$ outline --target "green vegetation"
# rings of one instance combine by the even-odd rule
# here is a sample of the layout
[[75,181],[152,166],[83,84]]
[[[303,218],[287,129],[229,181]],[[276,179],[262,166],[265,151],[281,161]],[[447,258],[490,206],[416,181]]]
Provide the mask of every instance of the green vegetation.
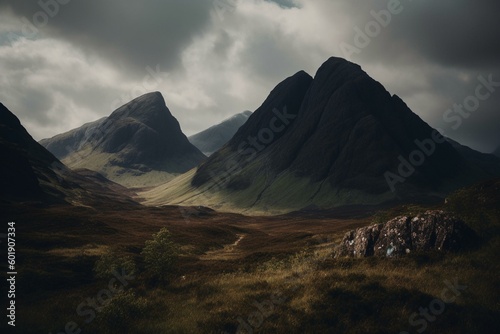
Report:
[[98,314],[95,324],[93,324],[93,331],[105,333],[124,333],[135,327],[134,325],[138,319],[145,316],[148,310],[149,305],[146,299],[135,294],[133,291],[128,290],[118,292],[110,301],[105,304]]
[[153,239],[146,241],[145,246],[141,254],[144,256],[145,266],[152,278],[161,281],[166,281],[173,271],[179,251],[178,247],[172,240],[172,236],[167,228],[162,228],[159,232],[153,235]]
[[96,262],[94,266],[94,272],[96,277],[102,279],[108,279],[113,276],[113,272],[117,272],[123,269],[124,270],[132,275],[136,275],[137,271],[136,265],[132,256],[128,255],[123,255],[119,254],[117,250],[109,250],[101,256]]
[[455,214],[464,220],[468,225],[474,229],[485,239],[496,238],[500,233],[500,181],[487,181],[468,188],[461,189],[450,195],[446,201],[445,209]]

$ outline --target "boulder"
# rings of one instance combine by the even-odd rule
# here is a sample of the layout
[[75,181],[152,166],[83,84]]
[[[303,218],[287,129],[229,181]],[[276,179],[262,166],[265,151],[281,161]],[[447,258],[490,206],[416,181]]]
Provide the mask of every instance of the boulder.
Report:
[[428,211],[416,216],[403,216],[397,217],[383,224],[379,224],[361,228],[346,233],[335,255],[337,257],[347,256],[352,257],[383,256],[388,257],[401,256],[414,252],[439,251],[458,251],[472,245],[477,238],[476,233],[462,221],[450,214],[440,211]]
[[411,218],[407,216],[402,216],[393,219],[384,224],[380,232],[379,238],[375,241],[373,253],[377,256],[392,256],[403,255],[410,252],[412,247],[411,228]]
[[345,235],[340,247],[340,251],[342,256],[360,257],[364,257],[373,255],[375,241],[379,238],[380,231],[384,224],[379,224],[362,228],[355,230],[349,232]]

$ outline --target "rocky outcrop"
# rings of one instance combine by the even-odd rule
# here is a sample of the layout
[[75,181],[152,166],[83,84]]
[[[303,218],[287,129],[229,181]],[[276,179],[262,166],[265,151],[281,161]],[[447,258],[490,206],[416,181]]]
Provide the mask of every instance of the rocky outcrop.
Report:
[[475,232],[462,221],[453,216],[442,211],[428,211],[415,217],[407,216],[396,217],[384,224],[379,224],[357,229],[346,233],[335,256],[340,257],[344,256],[353,257],[381,256],[391,257],[400,256],[414,252],[439,251],[458,251],[472,245],[477,239]]

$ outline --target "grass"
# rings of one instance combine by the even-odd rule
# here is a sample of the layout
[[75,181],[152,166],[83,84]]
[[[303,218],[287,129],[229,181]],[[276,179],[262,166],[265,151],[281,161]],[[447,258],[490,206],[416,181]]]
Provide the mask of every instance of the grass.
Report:
[[[272,173],[268,176],[265,171],[253,171],[254,175],[248,187],[241,189],[228,189],[222,185],[223,181],[212,179],[200,187],[193,187],[190,182],[197,171],[193,169],[169,182],[155,188],[146,190],[140,193],[144,205],[153,206],[159,206],[167,204],[180,205],[202,205],[226,212],[232,212],[255,216],[263,215],[268,216],[284,214],[309,206],[314,206],[320,208],[330,208],[334,205],[341,206],[351,203],[371,203],[375,205],[393,199],[393,194],[389,192],[382,194],[375,195],[355,190],[342,190],[332,188],[329,183],[313,182],[308,178],[298,177],[288,173],[283,173],[276,177]],[[228,178],[229,182],[237,182],[240,176],[236,174]]]
[[[29,213],[13,210],[10,214],[18,223],[23,242],[19,250],[19,330],[26,334],[62,330],[68,321],[75,321],[85,333],[234,333],[242,321],[256,333],[399,333],[404,330],[414,334],[424,325],[411,326],[410,316],[421,308],[428,308],[447,286],[448,280],[467,286],[453,302],[446,304],[444,311],[426,324],[428,333],[494,333],[500,329],[500,310],[498,290],[500,266],[497,259],[500,248],[497,182],[492,186],[485,185],[458,192],[448,198],[448,203],[440,208],[451,211],[465,219],[483,239],[482,247],[460,253],[440,253],[414,254],[401,258],[334,259],[332,255],[336,245],[347,230],[385,220],[399,214],[417,213],[430,207],[420,206],[400,206],[363,218],[351,219],[325,215],[309,216],[249,217],[233,214],[224,214],[192,208],[188,220],[176,207],[154,208],[135,208],[115,210],[62,207],[39,208]],[[95,264],[111,248],[118,258],[134,259],[138,272],[137,277],[120,294],[114,295],[109,303],[89,325],[76,312],[77,306],[88,298],[95,298],[101,290],[107,288],[111,277],[97,276],[93,270]],[[181,256],[168,284],[149,281],[141,253],[145,242],[163,227],[169,228],[175,242],[181,246]],[[234,250],[233,256],[205,256],[209,254],[228,253]],[[234,246],[242,235],[246,236]]]

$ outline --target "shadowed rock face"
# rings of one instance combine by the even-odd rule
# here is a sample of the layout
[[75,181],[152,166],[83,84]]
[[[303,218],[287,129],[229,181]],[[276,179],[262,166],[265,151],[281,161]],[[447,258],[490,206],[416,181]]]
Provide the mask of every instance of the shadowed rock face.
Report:
[[353,257],[379,256],[386,257],[400,256],[414,252],[439,251],[458,251],[473,245],[477,238],[476,234],[462,221],[442,211],[429,211],[415,217],[405,216],[397,217],[384,224],[379,224],[362,228],[346,233],[337,252],[336,257],[348,256]]
[[0,152],[2,159],[0,166],[0,200],[8,202],[36,201],[40,202],[59,203],[66,202],[78,205],[99,203],[137,205],[130,197],[132,194],[121,195],[126,190],[95,173],[90,178],[88,171],[72,172],[53,155],[33,139],[22,125],[17,117],[2,104],[0,104]]
[[[279,171],[289,169],[299,176],[309,177],[315,182],[324,181],[337,188],[357,189],[372,193],[382,193],[387,191],[388,187],[384,177],[385,172],[398,170],[399,156],[408,159],[409,155],[418,148],[413,141],[431,138],[433,129],[412,112],[399,97],[390,95],[381,84],[371,78],[357,65],[339,58],[331,58],[320,67],[304,100],[297,119],[280,141],[272,150],[274,167]],[[421,189],[438,188],[445,179],[457,174],[464,162],[448,143],[436,145],[436,151],[429,157],[408,182]]]
[[32,199],[41,197],[43,192],[38,180],[39,174],[37,171],[48,166],[57,161],[55,157],[47,151],[34,140],[22,126],[18,118],[13,114],[2,104],[0,104],[0,153],[2,157],[2,162],[0,165],[0,197],[5,198],[27,198]]

